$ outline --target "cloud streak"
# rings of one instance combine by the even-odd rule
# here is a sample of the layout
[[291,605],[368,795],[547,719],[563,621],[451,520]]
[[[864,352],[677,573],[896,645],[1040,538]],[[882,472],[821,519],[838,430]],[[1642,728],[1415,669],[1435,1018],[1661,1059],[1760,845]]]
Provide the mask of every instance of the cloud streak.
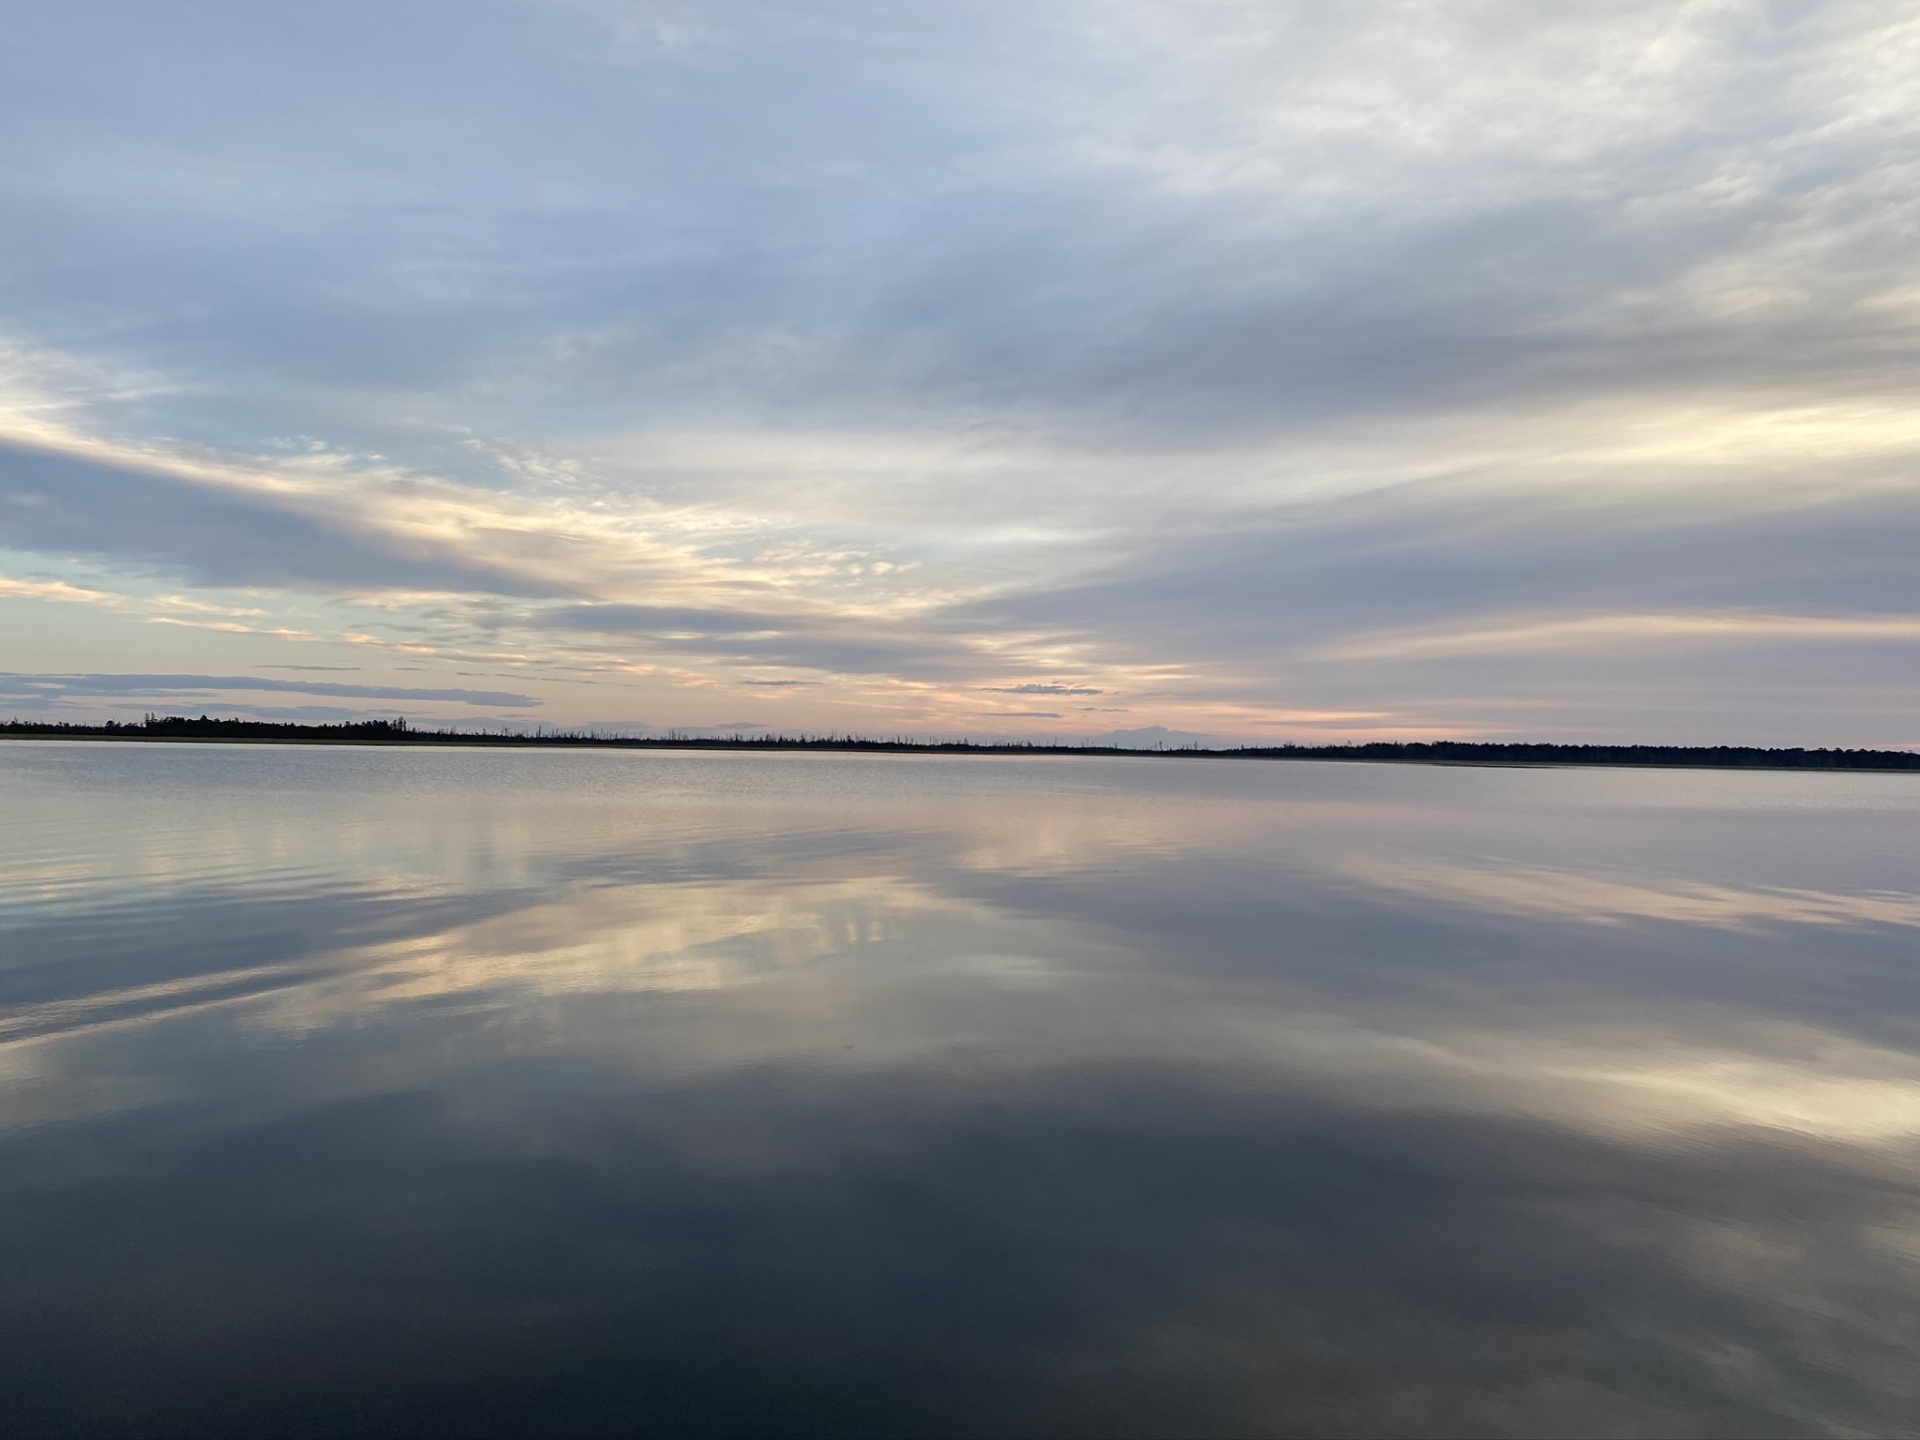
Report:
[[509,692],[399,687],[240,676],[177,674],[34,674],[0,673],[0,700],[46,701],[81,696],[147,697],[157,700],[178,700],[229,692],[268,692],[376,700],[443,701],[486,707],[533,708],[541,703],[536,697]]
[[857,4],[582,4],[253,16],[110,5],[112,24],[38,13],[0,61],[0,193],[18,241],[0,260],[0,593],[17,640],[0,657],[10,668],[136,673],[146,625],[171,620],[168,667],[196,673],[385,656],[369,682],[407,689],[400,665],[504,664],[557,717],[629,713],[701,726],[768,689],[816,728],[978,732],[1005,695],[1097,697],[1139,722],[1258,740],[1352,724],[1365,732],[1915,744],[1901,654],[1917,613],[1920,314],[1910,203],[1920,171],[1915,23],[1904,6],[1614,5],[1595,10],[1179,3],[874,12]]

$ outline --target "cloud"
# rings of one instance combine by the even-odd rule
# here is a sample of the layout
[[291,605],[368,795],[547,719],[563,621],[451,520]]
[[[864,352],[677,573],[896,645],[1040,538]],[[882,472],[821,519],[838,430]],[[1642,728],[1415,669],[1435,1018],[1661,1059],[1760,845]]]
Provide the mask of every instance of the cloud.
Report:
[[178,674],[46,674],[0,673],[0,699],[47,701],[86,696],[131,697],[158,700],[188,698],[226,692],[269,692],[390,700],[443,701],[490,707],[534,708],[542,701],[521,693],[459,689],[410,688],[363,684],[274,679],[261,677]]
[[1105,693],[1097,688],[1064,685],[1053,683],[1027,683],[1011,686],[985,687],[987,693],[1058,695],[1065,696],[1095,696]]
[[1643,651],[1649,645],[1724,646],[1730,643],[1911,644],[1920,640],[1920,615],[1868,616],[1805,616],[1718,612],[1544,616],[1535,612],[1506,622],[1362,635],[1335,642],[1322,652],[1327,658],[1365,660],[1605,650]]
[[1456,699],[1487,733],[1652,735],[1708,742],[1744,733],[1777,744],[1816,734],[1844,743],[1911,743],[1912,731],[1896,719],[1915,691],[1887,669],[1885,657],[1920,645],[1919,600],[1905,557],[1920,535],[1920,514],[1911,489],[1841,483],[1826,493],[1766,485],[1686,485],[1665,493],[1622,491],[1617,474],[1578,488],[1520,482],[1512,472],[1498,488],[1472,479],[1407,483],[1366,494],[1317,496],[1247,514],[1234,532],[1169,536],[1066,583],[965,603],[947,622],[987,630],[1049,634],[1075,646],[1082,668],[1180,662],[1152,691],[1225,691],[1257,708],[1376,713],[1381,729],[1408,728],[1411,715],[1451,716]]
[[797,607],[786,613],[607,604],[562,606],[530,617],[527,623],[536,630],[643,636],[653,651],[857,675],[955,675],[986,666],[990,658],[962,638],[936,632],[923,623],[835,614],[820,607]]
[[[0,60],[0,193],[17,241],[0,260],[0,536],[33,577],[0,582],[0,600],[117,655],[156,585],[261,611],[243,629],[323,640],[370,633],[440,654],[512,651],[529,671],[658,676],[621,704],[676,715],[676,667],[715,681],[770,666],[816,681],[788,702],[821,724],[971,725],[982,694],[1119,696],[1175,727],[1272,738],[1299,716],[1359,715],[1403,734],[1626,726],[1620,737],[1888,742],[1911,693],[1884,655],[1920,602],[1912,572],[1920,302],[1911,263],[1912,16],[1890,2],[1815,9],[1622,3],[1598,9],[1176,3],[913,9],[707,5],[473,7],[412,23],[350,4],[242,24],[122,8],[105,28],[48,12]],[[554,713],[587,700],[548,678],[527,680]]]
[[19,550],[86,555],[162,566],[183,572],[201,585],[462,591],[509,595],[547,594],[557,588],[485,559],[464,555],[450,539],[402,534],[331,504],[302,504],[303,496],[285,489],[196,480],[163,465],[101,458],[0,442],[0,543]]

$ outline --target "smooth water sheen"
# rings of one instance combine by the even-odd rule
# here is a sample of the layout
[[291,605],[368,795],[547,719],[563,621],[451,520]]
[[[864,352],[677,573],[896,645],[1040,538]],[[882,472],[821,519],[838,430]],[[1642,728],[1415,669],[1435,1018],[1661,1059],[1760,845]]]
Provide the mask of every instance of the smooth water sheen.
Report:
[[1264,762],[9,743],[0,750],[0,1416],[6,1434],[1231,1435],[1235,1434],[1913,1434],[1920,1380],[1920,776],[1460,768]]

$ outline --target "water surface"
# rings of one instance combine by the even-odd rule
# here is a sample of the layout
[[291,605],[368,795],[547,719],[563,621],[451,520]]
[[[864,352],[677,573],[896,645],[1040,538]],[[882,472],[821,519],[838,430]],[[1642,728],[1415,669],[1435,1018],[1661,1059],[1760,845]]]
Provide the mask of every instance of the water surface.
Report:
[[8,1433],[841,1435],[1902,1434],[1920,1404],[1920,776],[1486,769],[1231,761],[235,747],[0,743],[0,1410]]

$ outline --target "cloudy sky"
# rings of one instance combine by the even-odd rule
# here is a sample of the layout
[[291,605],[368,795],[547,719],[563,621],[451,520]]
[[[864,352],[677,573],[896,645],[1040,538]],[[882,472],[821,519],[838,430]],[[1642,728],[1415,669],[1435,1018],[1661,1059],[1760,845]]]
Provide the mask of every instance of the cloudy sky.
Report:
[[1231,3],[1227,0],[1007,0],[229,4],[9,3],[0,80],[0,716],[88,719],[153,711],[287,717],[991,735],[1094,735],[1152,727],[1252,741],[1388,736],[1920,745],[1920,15],[1910,3]]

